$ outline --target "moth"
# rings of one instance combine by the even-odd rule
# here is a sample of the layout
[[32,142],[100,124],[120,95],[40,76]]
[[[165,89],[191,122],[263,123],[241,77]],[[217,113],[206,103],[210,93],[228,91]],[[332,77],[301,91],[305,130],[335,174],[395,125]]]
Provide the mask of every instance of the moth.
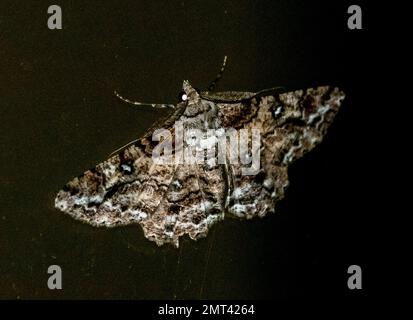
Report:
[[[57,195],[55,202],[56,208],[79,220],[95,226],[111,227],[138,223],[142,227],[145,237],[160,246],[168,242],[178,248],[180,237],[187,235],[194,240],[205,237],[212,225],[231,215],[244,219],[263,217],[274,212],[278,201],[283,198],[288,184],[288,166],[321,142],[340,107],[345,95],[340,89],[330,86],[321,86],[304,90],[289,91],[285,89],[275,88],[254,92],[213,92],[216,83],[222,76],[226,62],[226,57],[220,71],[206,92],[200,92],[187,81],[183,82],[180,102],[176,104],[149,104],[131,101],[115,93],[123,101],[137,106],[149,105],[155,108],[169,108],[171,112],[166,119],[159,121],[140,138],[119,149],[106,160],[67,183]],[[173,155],[179,154],[190,143],[184,139],[180,146],[174,139],[178,136],[175,125],[178,121],[183,129],[214,130],[218,132],[229,128],[237,130],[259,130],[259,146],[255,151],[259,156],[259,166],[254,174],[243,174],[243,164],[229,161],[210,163],[158,163],[152,156],[159,142],[153,139],[154,132],[161,127],[172,133],[166,138],[174,146]],[[226,161],[234,147],[227,146]],[[248,137],[247,142],[251,144],[252,137]]]

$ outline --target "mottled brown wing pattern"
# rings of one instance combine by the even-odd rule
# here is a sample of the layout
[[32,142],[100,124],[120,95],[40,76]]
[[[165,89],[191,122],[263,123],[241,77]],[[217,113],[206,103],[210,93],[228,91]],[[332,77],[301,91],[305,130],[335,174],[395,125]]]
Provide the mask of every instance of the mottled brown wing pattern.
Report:
[[[121,149],[107,160],[67,183],[57,195],[55,201],[55,207],[79,220],[83,221],[95,226],[103,226],[110,227],[143,221],[157,208],[168,188],[175,170],[173,165],[162,166],[155,164],[152,158],[152,151],[155,144],[151,139],[152,133],[158,126],[153,126],[136,142]],[[174,119],[179,118],[185,110],[185,105],[178,105],[178,107],[170,117],[162,123],[164,127],[174,133]]]
[[221,183],[222,170],[218,165],[214,168],[205,168],[201,165],[193,164],[195,165],[178,165],[177,169],[168,190],[157,209],[150,219],[142,221],[141,225],[147,238],[154,241],[159,245],[166,243],[172,243],[176,248],[179,244],[179,238],[187,233],[192,240],[206,236],[210,227],[215,223],[223,219],[224,217],[225,186]]
[[309,151],[321,141],[339,108],[344,95],[339,89],[325,86],[312,89],[294,91],[276,95],[255,97],[250,100],[234,104],[219,104],[219,116],[223,122],[223,126],[238,126],[246,129],[259,128],[261,133],[261,167],[259,173],[253,176],[241,175],[241,165],[230,165],[231,175],[233,179],[233,190],[230,196],[228,211],[239,217],[251,218],[257,216],[261,217],[275,210],[275,202],[284,197],[285,190],[288,185],[288,165]]
[[293,91],[274,96],[267,96],[255,97],[247,101],[231,103],[218,103],[218,116],[222,121],[223,127],[231,127],[248,129],[259,128],[261,133],[260,170],[255,176],[241,175],[241,164],[229,166],[233,189],[230,196],[228,211],[238,217],[251,218],[258,216],[262,217],[275,210],[275,202],[283,198],[285,190],[289,183],[288,178],[288,165],[316,146],[321,141],[339,108],[344,95],[339,89],[325,86],[312,89]]
[[118,154],[99,164],[94,168],[69,182],[58,194],[55,201],[56,207],[78,219],[96,226],[105,226],[110,227],[123,224],[127,224],[133,221],[140,221],[146,218],[158,206],[168,187],[168,183],[172,178],[174,166],[159,166],[154,164],[152,158],[136,145],[132,145]]

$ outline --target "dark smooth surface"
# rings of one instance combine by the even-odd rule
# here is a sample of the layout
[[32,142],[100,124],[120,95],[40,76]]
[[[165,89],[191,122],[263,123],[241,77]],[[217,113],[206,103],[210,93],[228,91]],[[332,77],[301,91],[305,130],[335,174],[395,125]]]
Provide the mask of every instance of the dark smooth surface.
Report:
[[[368,235],[373,199],[365,193],[374,182],[369,162],[371,131],[366,116],[383,107],[372,102],[370,88],[373,60],[372,16],[362,2],[364,31],[350,31],[347,27],[347,9],[351,2],[313,1],[103,1],[62,1],[57,2],[63,9],[63,30],[49,30],[46,25],[48,1],[2,1],[0,5],[0,144],[0,298],[36,298],[215,299],[249,299],[357,295],[347,289],[347,267],[352,264],[359,264],[366,274],[363,295],[369,291],[369,255],[371,244]],[[185,238],[179,250],[167,246],[159,248],[144,238],[139,225],[113,229],[97,229],[74,220],[53,208],[54,195],[70,179],[105,159],[111,151],[142,134],[165,111],[134,108],[120,103],[112,94],[115,89],[131,99],[175,104],[184,79],[188,79],[194,87],[206,88],[216,75],[224,55],[228,55],[228,67],[216,90],[255,91],[279,85],[300,88],[328,84],[340,86],[348,95],[323,144],[290,167],[290,186],[284,200],[278,204],[278,213],[260,220],[244,221],[229,219],[215,226],[208,238],[195,242]],[[63,268],[63,291],[52,291],[47,288],[47,267],[54,263]]]

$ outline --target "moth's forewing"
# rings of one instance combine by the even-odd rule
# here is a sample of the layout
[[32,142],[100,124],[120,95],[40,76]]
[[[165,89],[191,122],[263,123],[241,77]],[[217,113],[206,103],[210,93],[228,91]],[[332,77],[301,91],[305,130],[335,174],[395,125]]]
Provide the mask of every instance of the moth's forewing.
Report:
[[249,129],[258,128],[261,134],[260,169],[256,175],[242,175],[242,164],[230,166],[230,174],[233,178],[234,184],[233,191],[230,196],[228,211],[236,216],[250,218],[257,216],[263,216],[275,210],[275,202],[283,198],[285,190],[288,185],[288,166],[295,160],[301,157],[321,142],[336,114],[344,97],[344,93],[337,88],[325,86],[313,89],[301,90],[276,95],[258,96],[246,101],[242,101],[238,103],[219,103],[218,113],[224,127],[232,126],[238,129]]

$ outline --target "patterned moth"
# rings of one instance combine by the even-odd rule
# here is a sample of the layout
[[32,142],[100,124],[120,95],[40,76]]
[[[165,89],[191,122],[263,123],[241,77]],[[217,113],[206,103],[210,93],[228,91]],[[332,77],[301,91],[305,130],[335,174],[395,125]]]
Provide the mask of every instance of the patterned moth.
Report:
[[[67,183],[55,199],[55,207],[75,218],[93,225],[110,227],[134,223],[142,225],[145,237],[161,245],[169,243],[179,247],[179,238],[186,234],[193,240],[206,236],[210,227],[228,214],[247,219],[264,216],[275,211],[275,203],[283,198],[288,182],[288,166],[320,143],[333,120],[344,98],[344,93],[336,87],[322,86],[305,90],[288,91],[275,88],[256,92],[238,92],[234,91],[213,93],[216,81],[221,77],[226,63],[226,58],[220,72],[206,92],[198,92],[188,81],[184,81],[179,104],[148,104],[130,101],[115,93],[123,101],[136,105],[149,105],[155,108],[170,108],[171,112],[167,119],[157,123],[140,138],[119,149],[106,160]],[[226,130],[259,130],[259,147],[256,151],[259,155],[259,167],[254,174],[243,174],[243,163],[227,161],[221,162],[188,163],[184,162],[158,163],[152,156],[160,140],[152,138],[159,127],[172,133],[166,138],[175,147],[171,154],[177,156],[190,143],[184,139],[180,145],[176,142],[178,135],[176,123],[180,123],[183,130],[197,129],[204,132],[211,130],[221,133]],[[234,147],[228,145],[223,159],[227,160]],[[248,137],[247,144],[251,144],[252,137]]]

